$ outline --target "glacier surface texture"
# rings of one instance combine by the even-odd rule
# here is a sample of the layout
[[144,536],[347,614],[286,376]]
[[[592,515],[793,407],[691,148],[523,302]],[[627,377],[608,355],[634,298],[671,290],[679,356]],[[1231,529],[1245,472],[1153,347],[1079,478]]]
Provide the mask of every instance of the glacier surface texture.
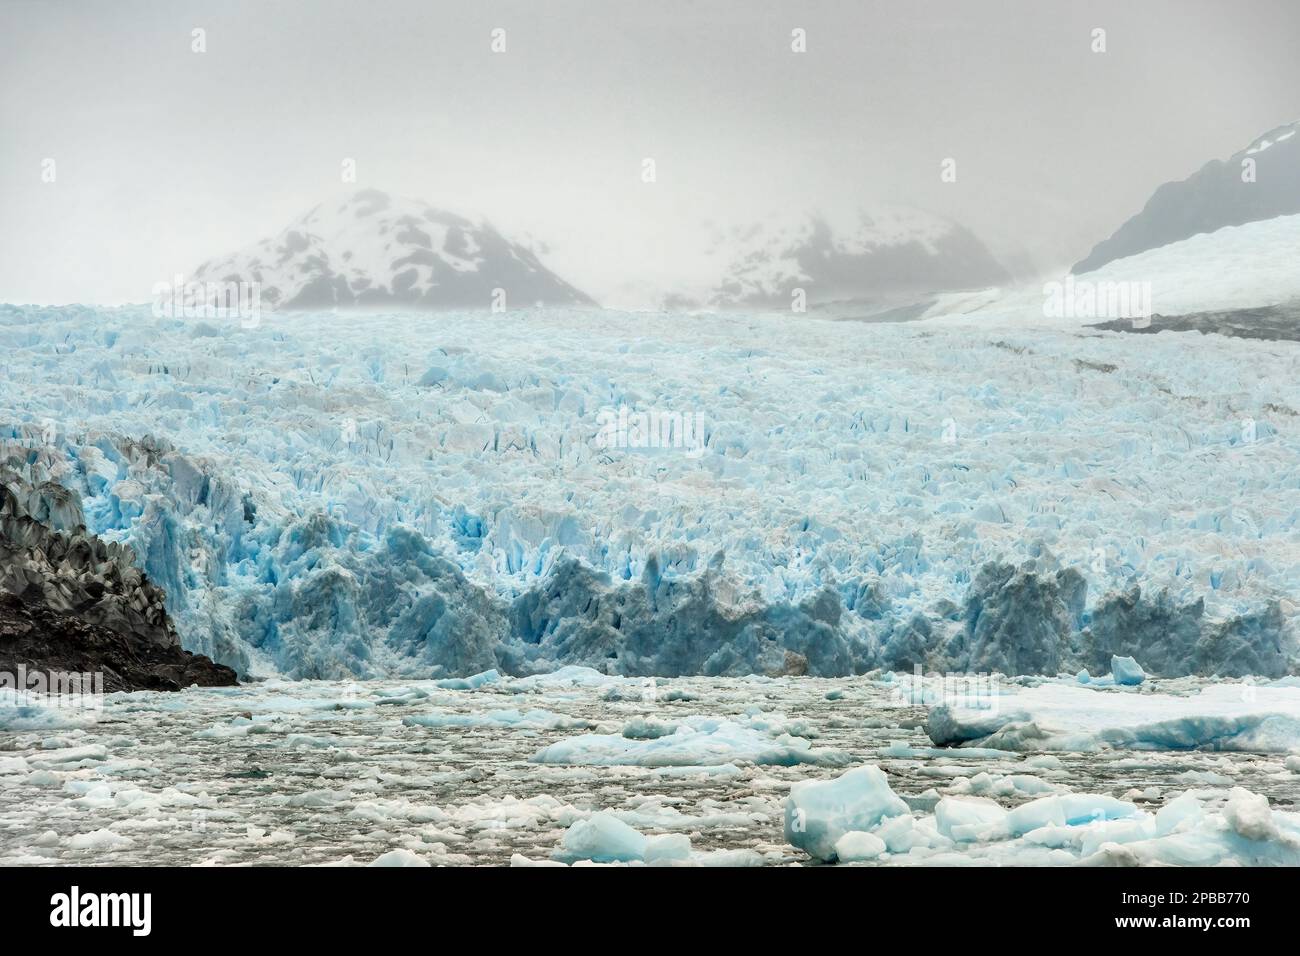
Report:
[[[254,678],[451,678],[493,670],[517,677],[577,664],[620,675],[858,674],[874,669],[1109,674],[1113,656],[1130,658],[1153,679],[1202,675],[1279,677],[1295,671],[1300,584],[1300,354],[1264,341],[1170,335],[1128,336],[1062,323],[1045,329],[952,319],[894,326],[767,317],[532,311],[490,315],[271,315],[249,329],[236,320],[156,319],[147,308],[3,308],[0,321],[0,474],[52,520],[128,545],[165,598],[184,645]],[[652,752],[650,741],[617,745]]]

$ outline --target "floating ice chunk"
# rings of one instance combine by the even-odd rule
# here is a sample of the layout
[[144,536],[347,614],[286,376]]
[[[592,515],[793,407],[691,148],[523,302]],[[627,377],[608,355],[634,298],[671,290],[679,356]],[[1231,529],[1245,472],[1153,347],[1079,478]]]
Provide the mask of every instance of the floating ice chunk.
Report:
[[435,680],[432,684],[441,689],[464,690],[471,690],[499,682],[502,678],[497,670],[493,669],[466,677]]
[[537,674],[515,680],[512,685],[514,689],[523,690],[540,689],[556,687],[592,687],[624,682],[626,678],[604,674],[590,667],[574,665],[567,665],[548,673]]
[[1240,787],[1233,787],[1223,811],[1225,820],[1234,832],[1250,840],[1279,840],[1279,831],[1266,797],[1260,794],[1256,794]]
[[29,769],[26,759],[20,756],[0,756],[0,776],[16,774],[26,774]]
[[398,848],[383,854],[375,859],[369,866],[387,868],[391,867],[406,868],[428,868],[432,865],[422,857],[410,850]]
[[832,780],[812,780],[794,783],[785,804],[785,840],[819,860],[832,861],[837,858],[836,843],[845,834],[855,831],[869,831],[885,819],[909,813],[907,804],[893,792],[883,771],[871,764],[849,770]]
[[1075,825],[1102,820],[1114,820],[1132,817],[1141,812],[1134,804],[1105,795],[1073,793],[1060,795],[1059,799],[1068,825]]
[[848,755],[838,750],[814,748],[808,740],[787,735],[773,736],[729,720],[717,718],[690,718],[672,734],[651,739],[630,739],[620,735],[584,735],[551,744],[530,758],[535,763],[590,765],[631,765],[649,767],[680,766],[711,766],[730,763],[791,766],[801,764],[840,766],[848,762]]
[[69,770],[82,768],[109,760],[108,748],[100,744],[90,744],[79,746],[62,746],[62,740],[54,748],[40,751],[27,758],[27,764],[36,769],[48,769]]
[[694,853],[690,862],[695,865],[706,867],[738,868],[747,867],[756,867],[764,865],[765,860],[762,854],[750,849],[737,849],[735,850],[722,850]]
[[1123,657],[1116,655],[1112,655],[1111,662],[1111,671],[1115,684],[1122,686],[1135,686],[1142,683],[1147,675],[1133,657]]
[[114,851],[134,846],[135,841],[131,838],[117,833],[110,829],[102,828],[87,833],[77,834],[69,838],[67,842],[68,848],[74,850]]
[[1029,801],[1009,811],[1006,821],[1007,831],[1013,836],[1021,836],[1043,828],[1071,827],[1104,821],[1128,819],[1138,816],[1141,811],[1133,804],[1104,795],[1082,794],[1062,794]]
[[898,815],[885,820],[873,832],[884,841],[889,852],[895,854],[906,853],[915,848],[930,848],[950,845],[951,841],[938,832],[932,816],[917,818],[910,815]]
[[1017,793],[1024,794],[1050,793],[1056,789],[1053,785],[1033,775],[1021,774],[1013,774],[1005,776],[996,776],[982,771],[967,780],[960,778],[953,782],[950,792],[995,796],[1010,796]]
[[[1024,764],[1025,768],[1052,770],[1059,770],[1064,768],[1064,764],[1059,758],[1054,755],[1048,754],[1037,754],[1029,757],[1025,759]],[[962,748],[963,753],[968,748]]]
[[1046,797],[1027,802],[1009,811],[1006,820],[1008,832],[1013,836],[1020,836],[1045,827],[1062,827],[1067,825],[1065,810],[1059,797]]
[[1286,753],[1300,737],[1300,689],[1286,686],[1251,686],[1247,694],[1239,684],[1212,684],[1193,694],[1134,694],[1059,683],[1045,683],[1000,699],[996,710],[945,703],[930,709],[925,728],[935,744],[992,747],[1010,750],[1085,751],[1112,748],[1151,750],[1198,749]]
[[1084,864],[1094,865],[1168,865],[1191,866],[1249,865],[1300,866],[1300,814],[1271,810],[1265,797],[1240,788],[1234,788],[1220,813],[1196,813],[1189,802],[1165,807],[1172,812],[1163,819],[1157,814],[1150,838],[1121,843],[1113,840],[1094,846],[1096,841],[1090,840],[1082,847]]
[[1205,817],[1202,801],[1189,794],[1184,794],[1165,804],[1155,815],[1157,835],[1164,836],[1172,833],[1196,828],[1201,824]]
[[993,801],[981,798],[966,798],[948,797],[939,801],[935,809],[935,818],[938,830],[943,835],[956,842],[988,841],[1006,833],[1008,811]]
[[864,831],[850,831],[839,838],[835,843],[834,849],[839,862],[843,863],[860,862],[874,860],[887,850],[886,843],[878,836]]
[[644,717],[635,717],[628,721],[622,729],[622,735],[629,739],[638,739],[645,740],[661,738],[676,733],[680,725]]
[[1136,819],[1099,821],[1080,828],[1079,851],[1083,857],[1090,857],[1106,845],[1135,843],[1148,840],[1156,836],[1156,829],[1154,819],[1146,814],[1143,818]]
[[685,861],[691,859],[692,849],[690,838],[685,834],[666,834],[648,839],[643,856],[644,861],[648,864],[657,863],[668,863]]
[[555,858],[564,861],[589,860],[595,862],[623,862],[644,860],[649,842],[645,836],[608,811],[601,811],[584,820],[575,821],[565,832],[560,849],[556,851]]

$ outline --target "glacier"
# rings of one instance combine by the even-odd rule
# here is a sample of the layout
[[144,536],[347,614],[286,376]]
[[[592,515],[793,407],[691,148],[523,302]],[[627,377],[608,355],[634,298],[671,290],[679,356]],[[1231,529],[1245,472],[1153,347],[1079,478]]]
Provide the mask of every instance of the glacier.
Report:
[[[1151,680],[1194,674],[1275,678],[1295,671],[1300,582],[1300,356],[1273,343],[1211,337],[1207,347],[1165,334],[1135,338],[1071,325],[939,319],[888,326],[764,315],[693,316],[545,310],[427,316],[273,314],[251,329],[232,321],[155,318],[147,307],[0,307],[0,475],[52,521],[79,524],[106,541],[130,546],[150,580],[162,589],[184,647],[235,668],[243,678],[442,678],[496,671],[520,677],[574,664],[621,676],[859,675],[877,668],[1048,674],[1109,671],[1112,656],[1133,657]],[[642,434],[618,448],[597,441],[600,412],[615,409],[700,417],[702,454]]]

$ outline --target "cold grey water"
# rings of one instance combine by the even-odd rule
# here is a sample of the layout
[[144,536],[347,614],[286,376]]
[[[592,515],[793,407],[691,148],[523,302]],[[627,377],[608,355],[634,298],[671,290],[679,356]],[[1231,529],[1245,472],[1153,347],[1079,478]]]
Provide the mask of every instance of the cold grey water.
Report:
[[[1285,752],[1151,751],[1138,735],[1130,748],[1075,740],[1085,750],[935,748],[925,729],[928,710],[908,691],[906,677],[638,680],[571,669],[546,677],[435,682],[267,682],[235,688],[110,695],[101,710],[0,709],[7,730],[0,737],[0,864],[497,864],[591,860],[711,865],[774,865],[821,862],[787,839],[787,801],[799,781],[828,781],[864,764],[878,766],[906,808],[875,829],[887,847],[862,862],[881,864],[1140,862],[1297,862],[1300,858],[1300,759]],[[1254,687],[1187,679],[1144,688],[1081,688],[1029,679],[1000,688],[1000,709],[1011,714],[1035,693],[1045,694],[1040,724],[1051,724],[1050,702],[1083,692],[1139,715],[1143,708],[1214,711],[1202,698],[1217,688],[1246,696],[1233,713],[1285,710],[1300,686]],[[1252,818],[1249,794],[1266,797],[1272,809]],[[1025,807],[1031,823],[1003,822],[1006,810]],[[962,830],[972,812],[988,827]],[[1211,718],[1182,718],[1187,727],[1211,724]],[[820,811],[805,798],[812,824]],[[643,846],[622,825],[647,838]]]

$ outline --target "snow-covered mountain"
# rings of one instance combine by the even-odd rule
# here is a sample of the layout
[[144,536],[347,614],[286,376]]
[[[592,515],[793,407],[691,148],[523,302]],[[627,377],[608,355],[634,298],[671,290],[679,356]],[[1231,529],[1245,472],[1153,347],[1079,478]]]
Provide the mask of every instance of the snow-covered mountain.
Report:
[[1300,120],[1270,131],[1225,161],[1213,160],[1188,179],[1159,186],[1142,211],[1127,221],[1109,238],[1098,244],[1089,255],[1073,267],[1074,274],[1091,272],[1113,261],[1219,229],[1300,213]]
[[340,200],[321,203],[278,234],[236,254],[202,263],[191,278],[199,282],[259,282],[263,305],[284,310],[344,308],[406,309],[487,308],[494,304],[494,290],[505,290],[504,306],[594,306],[591,298],[550,271],[530,248],[507,239],[486,221],[474,221],[418,201],[367,189]]
[[1007,282],[1008,274],[974,233],[952,220],[908,207],[894,205],[868,210],[853,208],[827,214],[823,212],[803,213],[715,232],[704,255],[711,278],[706,289],[678,293],[678,301],[694,299],[707,308],[789,308],[795,289],[804,289],[809,305],[857,301],[886,307],[915,301],[936,292],[989,287]]

